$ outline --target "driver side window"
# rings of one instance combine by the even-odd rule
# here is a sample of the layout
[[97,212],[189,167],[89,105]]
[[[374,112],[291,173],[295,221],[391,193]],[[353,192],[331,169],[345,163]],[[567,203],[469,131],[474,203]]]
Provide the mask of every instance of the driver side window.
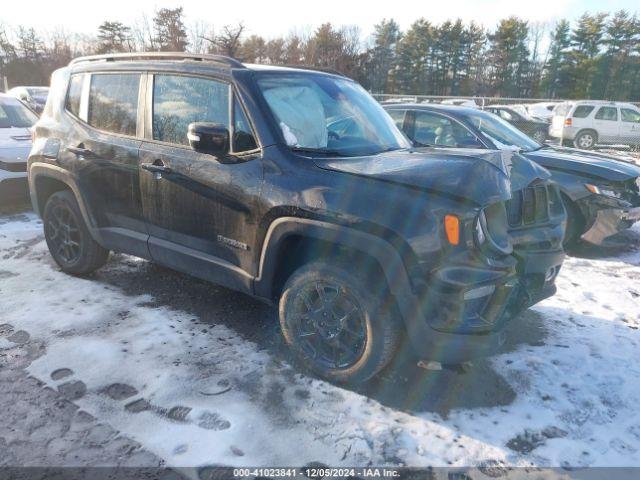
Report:
[[478,147],[478,141],[474,135],[457,122],[449,118],[430,112],[415,112],[415,118],[413,140],[422,145],[446,146],[451,147]]

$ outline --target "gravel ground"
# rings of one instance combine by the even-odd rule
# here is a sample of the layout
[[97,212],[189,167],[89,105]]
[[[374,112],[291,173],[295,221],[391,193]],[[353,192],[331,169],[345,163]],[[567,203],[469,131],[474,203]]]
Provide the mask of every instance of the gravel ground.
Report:
[[[635,348],[640,317],[637,313],[640,231],[625,233],[618,249],[581,248],[563,269],[558,296],[510,322],[506,344],[498,357],[476,361],[471,367],[424,371],[408,348],[403,350],[391,366],[372,382],[350,390],[329,385],[297,367],[280,341],[275,309],[246,296],[125,255],[113,255],[105,267],[84,281],[60,274],[48,256],[36,221],[30,211],[15,209],[0,214],[0,295],[21,303],[0,311],[0,407],[5,419],[0,425],[0,465],[144,466],[267,465],[277,452],[282,465],[292,458],[333,464],[370,462],[389,465],[460,465],[497,464],[559,466],[559,458],[569,458],[572,465],[640,465],[640,423],[635,424],[636,381],[640,374],[634,367],[622,373],[620,356]],[[60,287],[60,299],[49,292]],[[602,291],[608,281],[612,291]],[[91,366],[104,361],[103,369]]]

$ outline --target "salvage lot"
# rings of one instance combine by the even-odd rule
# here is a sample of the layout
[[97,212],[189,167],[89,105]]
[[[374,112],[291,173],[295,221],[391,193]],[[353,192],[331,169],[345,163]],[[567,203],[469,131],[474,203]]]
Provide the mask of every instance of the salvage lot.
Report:
[[319,381],[292,366],[279,340],[275,310],[250,298],[128,256],[113,255],[107,266],[86,280],[62,274],[48,255],[39,220],[29,211],[0,214],[0,407],[6,419],[0,425],[0,445],[6,454],[0,462],[10,465],[302,465],[314,462],[336,465],[460,466],[490,464],[557,466],[640,466],[640,368],[633,360],[640,356],[640,227],[623,234],[625,247],[614,250],[583,249],[576,258],[568,258],[558,280],[559,293],[512,322],[504,351],[494,358],[475,362],[471,368],[428,371],[416,368],[416,359],[406,350],[380,378],[354,391]]

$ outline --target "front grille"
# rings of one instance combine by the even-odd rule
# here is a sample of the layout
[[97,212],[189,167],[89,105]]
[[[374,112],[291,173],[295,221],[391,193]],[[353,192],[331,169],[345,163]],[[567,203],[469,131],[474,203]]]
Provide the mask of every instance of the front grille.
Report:
[[545,222],[549,219],[549,194],[546,185],[534,185],[513,193],[512,198],[506,202],[507,214],[508,222],[511,227],[515,227]]
[[25,162],[8,162],[0,161],[0,170],[3,170],[13,172],[26,172],[27,170],[27,163]]

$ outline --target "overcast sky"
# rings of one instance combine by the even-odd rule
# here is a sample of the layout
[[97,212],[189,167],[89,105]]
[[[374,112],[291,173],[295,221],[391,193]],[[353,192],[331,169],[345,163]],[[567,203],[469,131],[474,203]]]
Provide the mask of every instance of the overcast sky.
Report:
[[490,28],[500,19],[514,14],[534,22],[553,22],[559,18],[574,19],[585,11],[613,11],[624,8],[632,12],[639,11],[638,0],[435,0],[365,0],[245,0],[233,1],[223,0],[185,1],[167,0],[70,0],[66,1],[46,0],[31,0],[27,2],[4,0],[0,13],[0,22],[14,26],[21,24],[35,27],[43,32],[63,26],[66,30],[87,33],[95,33],[98,25],[105,20],[117,20],[127,24],[133,24],[145,13],[150,17],[157,8],[183,6],[187,26],[199,20],[212,24],[215,28],[243,21],[248,34],[258,34],[268,38],[286,34],[293,30],[310,30],[325,22],[331,22],[336,25],[359,25],[364,37],[370,34],[374,25],[383,18],[394,18],[403,29],[422,16],[433,22],[438,22],[459,17],[466,21],[474,20]]

